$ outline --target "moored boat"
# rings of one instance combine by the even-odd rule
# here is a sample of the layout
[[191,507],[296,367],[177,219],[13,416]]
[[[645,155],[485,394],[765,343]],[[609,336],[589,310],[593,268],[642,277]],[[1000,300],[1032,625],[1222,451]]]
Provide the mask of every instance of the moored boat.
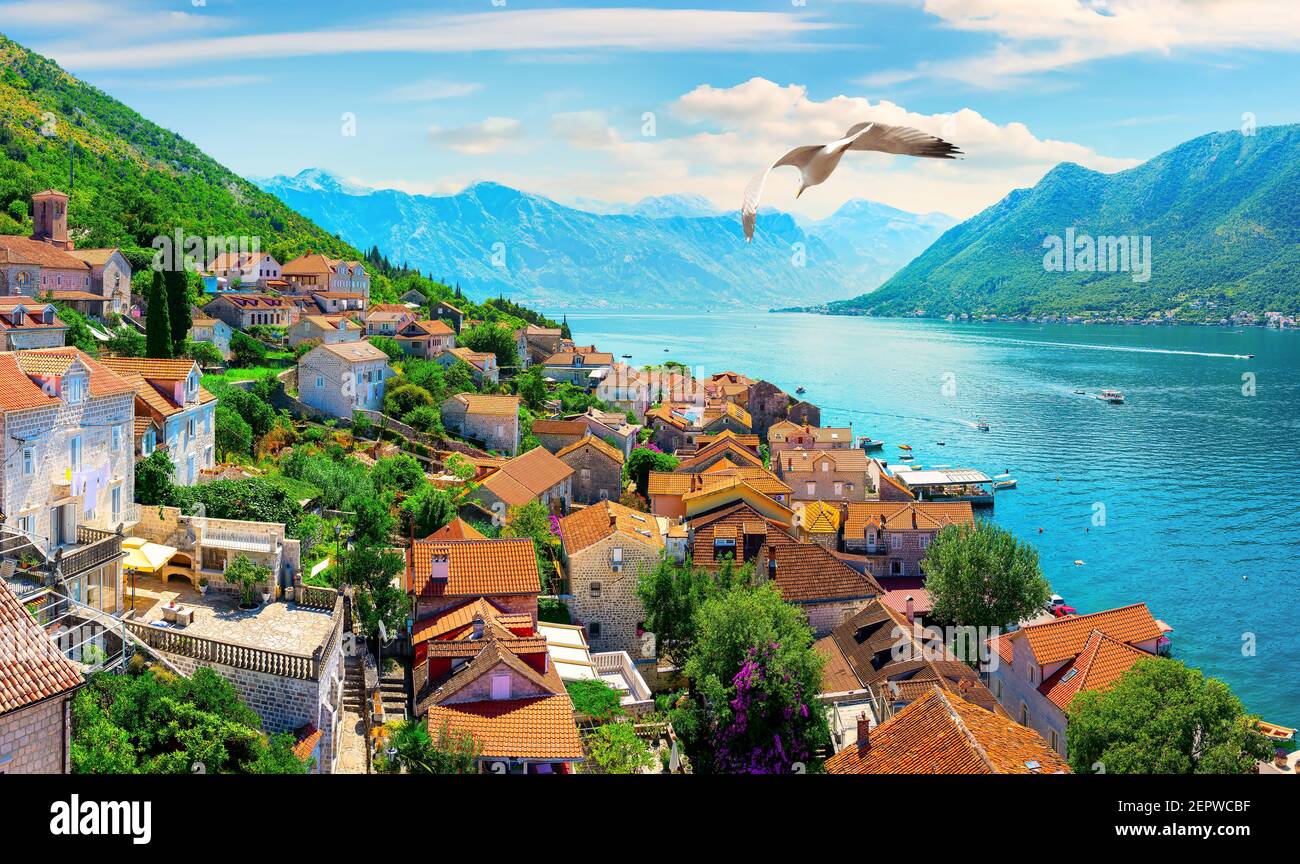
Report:
[[870,438],[869,436],[860,436],[859,441],[859,447],[865,451],[875,451],[883,449],[884,445],[883,441]]
[[1006,490],[1016,488],[1017,480],[1008,473],[993,476],[993,483],[995,490]]
[[1271,740],[1281,742],[1294,740],[1296,732],[1295,729],[1268,722],[1263,720],[1257,720],[1255,724],[1256,729],[1263,735]]

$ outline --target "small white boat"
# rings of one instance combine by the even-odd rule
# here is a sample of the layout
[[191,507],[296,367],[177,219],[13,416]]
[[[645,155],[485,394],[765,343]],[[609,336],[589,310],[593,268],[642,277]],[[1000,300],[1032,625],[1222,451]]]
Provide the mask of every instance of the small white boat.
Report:
[[976,429],[979,431],[986,432],[990,431],[990,425],[988,421],[982,418],[976,422]]
[[1111,404],[1124,404],[1125,398],[1121,391],[1114,389],[1103,389],[1097,394],[1096,398]]
[[1017,480],[1009,474],[1005,473],[993,476],[993,485],[995,490],[1006,490],[1016,488]]

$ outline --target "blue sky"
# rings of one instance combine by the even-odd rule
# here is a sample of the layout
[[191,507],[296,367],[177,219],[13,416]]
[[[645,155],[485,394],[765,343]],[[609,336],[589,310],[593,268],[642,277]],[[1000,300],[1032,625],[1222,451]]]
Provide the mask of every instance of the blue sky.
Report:
[[372,3],[221,0],[0,0],[0,32],[59,61],[65,68],[188,138],[242,175],[265,176],[319,166],[360,184],[446,194],[479,179],[495,180],[566,201],[632,202],[646,195],[692,192],[734,209],[747,178],[794,145],[827,141],[859,120],[912,124],[963,146],[969,158],[952,164],[857,153],[828,184],[794,201],[794,177],[773,176],[764,203],[821,217],[849,198],[869,198],[910,210],[969,216],[1066,159],[1106,171],[1121,170],[1198,134],[1240,127],[1247,112],[1262,126],[1300,121],[1294,90],[1300,71],[1300,14],[1292,0],[762,0],[756,2],[459,0]]

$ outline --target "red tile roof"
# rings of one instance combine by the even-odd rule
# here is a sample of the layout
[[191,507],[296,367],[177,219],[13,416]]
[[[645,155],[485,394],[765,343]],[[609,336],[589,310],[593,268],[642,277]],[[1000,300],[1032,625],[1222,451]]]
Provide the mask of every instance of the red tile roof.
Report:
[[64,657],[59,648],[5,585],[0,584],[0,691],[0,716],[78,687],[84,682],[79,667]]
[[937,531],[951,524],[974,524],[974,514],[970,502],[873,502],[852,502],[847,504],[844,530],[846,538],[862,538],[868,526],[875,530],[900,531]]
[[509,506],[523,506],[572,476],[575,470],[541,447],[537,447],[512,459],[484,481],[481,486]]
[[1041,624],[1028,625],[999,638],[999,642],[1006,640],[1027,639],[1036,662],[1041,665],[1048,665],[1075,657],[1081,654],[1093,631],[1099,630],[1111,639],[1130,644],[1159,639],[1163,632],[1143,602],[1131,605],[1084,615],[1074,615]]
[[1050,748],[1036,732],[1005,717],[986,711],[948,693],[937,686],[870,732],[867,747],[850,745],[826,761],[826,770],[833,774],[1015,774],[1070,773],[1067,761]]
[[604,501],[575,512],[561,520],[561,534],[565,551],[572,555],[617,532],[633,540],[653,548],[663,548],[656,518],[611,501]]
[[[481,596],[511,594],[536,594],[540,592],[540,578],[532,539],[524,538],[480,540],[415,540],[408,551],[408,591],[423,597],[450,596]],[[448,578],[444,580],[431,579],[434,557],[445,556],[448,561]]]
[[1086,690],[1104,691],[1111,687],[1140,660],[1151,659],[1153,655],[1107,636],[1099,630],[1093,630],[1083,650],[1077,657],[1060,668],[1039,685],[1039,691],[1062,710],[1066,710],[1077,694]]
[[768,550],[769,563],[775,559],[776,567],[774,580],[784,600],[791,603],[810,603],[881,595],[884,591],[875,580],[844,563],[823,547],[816,544],[784,544]]

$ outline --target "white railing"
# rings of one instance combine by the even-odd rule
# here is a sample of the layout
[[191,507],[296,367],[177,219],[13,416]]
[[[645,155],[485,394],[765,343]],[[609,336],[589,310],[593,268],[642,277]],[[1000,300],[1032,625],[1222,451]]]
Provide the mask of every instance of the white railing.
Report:
[[634,665],[630,656],[626,651],[592,653],[591,658],[598,674],[619,674],[627,686],[627,694],[623,700],[624,707],[631,709],[645,705],[653,705],[653,696],[648,686]]

